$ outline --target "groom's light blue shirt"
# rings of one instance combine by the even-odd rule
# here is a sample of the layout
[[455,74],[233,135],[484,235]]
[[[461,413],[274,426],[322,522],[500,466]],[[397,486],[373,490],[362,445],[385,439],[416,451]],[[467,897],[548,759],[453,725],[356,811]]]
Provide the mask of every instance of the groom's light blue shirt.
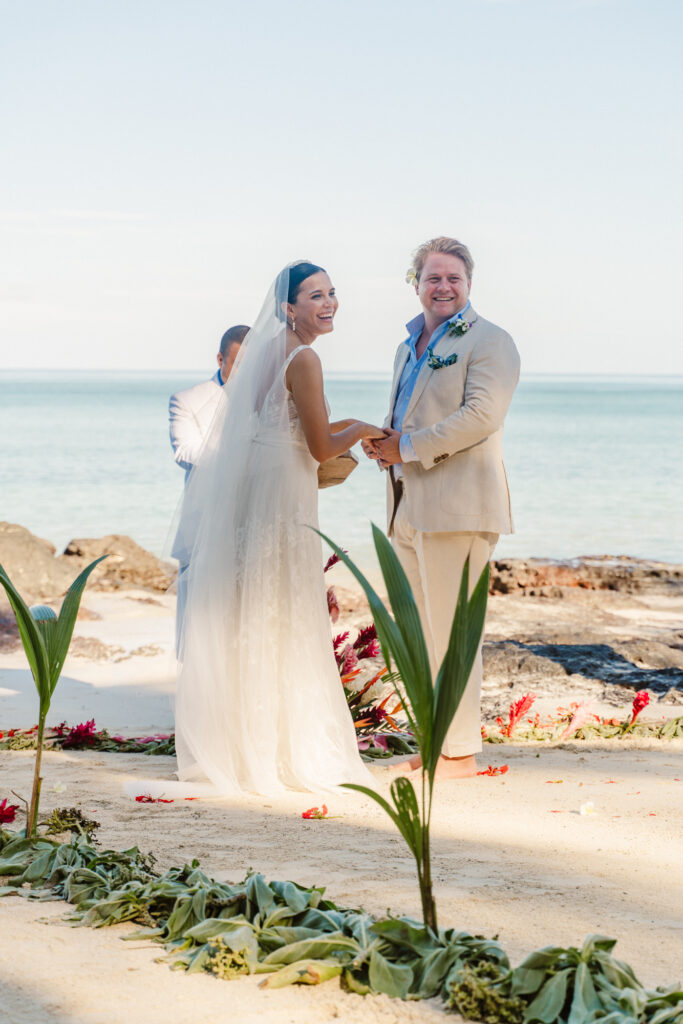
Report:
[[[408,346],[408,356],[399,382],[393,411],[392,428],[402,432],[403,421],[410,402],[419,373],[450,325],[464,314],[471,305],[469,299],[465,306],[451,318],[440,325],[433,333],[423,354],[418,358],[416,354],[416,346],[425,325],[424,314],[420,314],[405,325],[409,335],[404,344]],[[418,457],[407,433],[400,438],[399,449],[402,462],[418,461]]]

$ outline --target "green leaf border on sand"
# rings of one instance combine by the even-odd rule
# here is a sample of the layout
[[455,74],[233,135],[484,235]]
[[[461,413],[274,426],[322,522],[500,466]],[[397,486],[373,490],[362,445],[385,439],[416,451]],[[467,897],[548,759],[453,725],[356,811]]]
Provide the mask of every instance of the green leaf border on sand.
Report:
[[339,976],[345,988],[358,993],[383,993],[400,999],[422,999],[440,995],[453,1010],[485,1004],[491,1024],[591,1024],[599,1018],[609,1024],[679,1024],[683,1016],[683,991],[678,987],[644,989],[629,966],[611,956],[615,940],[597,935],[588,936],[581,948],[548,947],[531,954],[514,970],[499,942],[453,929],[435,932],[409,917],[375,919],[359,910],[339,908],[325,897],[322,887],[304,887],[292,882],[267,882],[263,875],[251,874],[240,884],[215,880],[201,871],[197,861],[157,874],[152,857],[141,855],[138,849],[98,851],[80,835],[65,844],[42,836],[31,843],[23,834],[0,830],[0,874],[8,883],[0,888],[0,898],[11,893],[30,899],[63,899],[75,906],[72,921],[99,928],[127,921],[143,926],[127,937],[164,945],[169,966],[190,972],[207,971],[226,981],[244,974],[266,973],[269,989],[292,984],[317,984]]

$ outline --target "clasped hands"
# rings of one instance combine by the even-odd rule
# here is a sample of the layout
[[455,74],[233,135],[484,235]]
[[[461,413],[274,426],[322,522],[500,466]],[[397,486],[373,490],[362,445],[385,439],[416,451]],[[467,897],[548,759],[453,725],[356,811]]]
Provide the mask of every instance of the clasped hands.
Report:
[[386,469],[390,466],[402,462],[399,447],[401,432],[390,428],[383,428],[383,437],[365,438],[361,441],[361,447],[365,455],[370,459],[376,461],[381,468]]

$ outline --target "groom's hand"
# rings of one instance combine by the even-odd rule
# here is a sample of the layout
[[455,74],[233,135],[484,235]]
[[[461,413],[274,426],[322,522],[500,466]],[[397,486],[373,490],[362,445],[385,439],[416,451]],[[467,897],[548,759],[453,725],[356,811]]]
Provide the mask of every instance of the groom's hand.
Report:
[[361,442],[361,448],[365,455],[372,460],[378,460],[379,456],[375,448],[375,441],[364,439]]
[[395,430],[391,428],[385,428],[386,437],[372,442],[377,453],[376,457],[383,467],[387,467],[391,465],[401,463],[401,458],[399,448],[400,439],[402,435],[400,431]]

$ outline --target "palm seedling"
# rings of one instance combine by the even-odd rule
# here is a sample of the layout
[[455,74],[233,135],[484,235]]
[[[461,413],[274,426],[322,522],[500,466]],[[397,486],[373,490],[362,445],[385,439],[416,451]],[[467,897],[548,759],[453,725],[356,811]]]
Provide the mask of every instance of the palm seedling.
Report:
[[437,919],[432,880],[430,849],[430,829],[435,773],[445,737],[464,692],[483,635],[489,580],[489,566],[485,567],[469,598],[469,557],[465,563],[447,651],[434,683],[419,614],[410,585],[387,537],[373,524],[373,538],[391,609],[390,613],[366,578],[344,552],[328,538],[321,534],[362,586],[370,605],[383,655],[389,669],[395,663],[399,679],[397,689],[421,756],[420,801],[411,780],[405,777],[397,777],[389,787],[393,805],[372,789],[354,784],[346,787],[362,792],[377,802],[391,818],[406,842],[416,862],[425,925],[437,932]]
[[28,607],[0,564],[0,583],[4,588],[15,616],[24,649],[39,697],[39,712],[36,754],[33,783],[28,815],[26,837],[33,837],[36,831],[41,785],[41,770],[43,741],[46,719],[54,692],[68,651],[83,591],[90,574],[106,555],[90,563],[73,582],[67,591],[58,616],[53,609],[43,605]]

